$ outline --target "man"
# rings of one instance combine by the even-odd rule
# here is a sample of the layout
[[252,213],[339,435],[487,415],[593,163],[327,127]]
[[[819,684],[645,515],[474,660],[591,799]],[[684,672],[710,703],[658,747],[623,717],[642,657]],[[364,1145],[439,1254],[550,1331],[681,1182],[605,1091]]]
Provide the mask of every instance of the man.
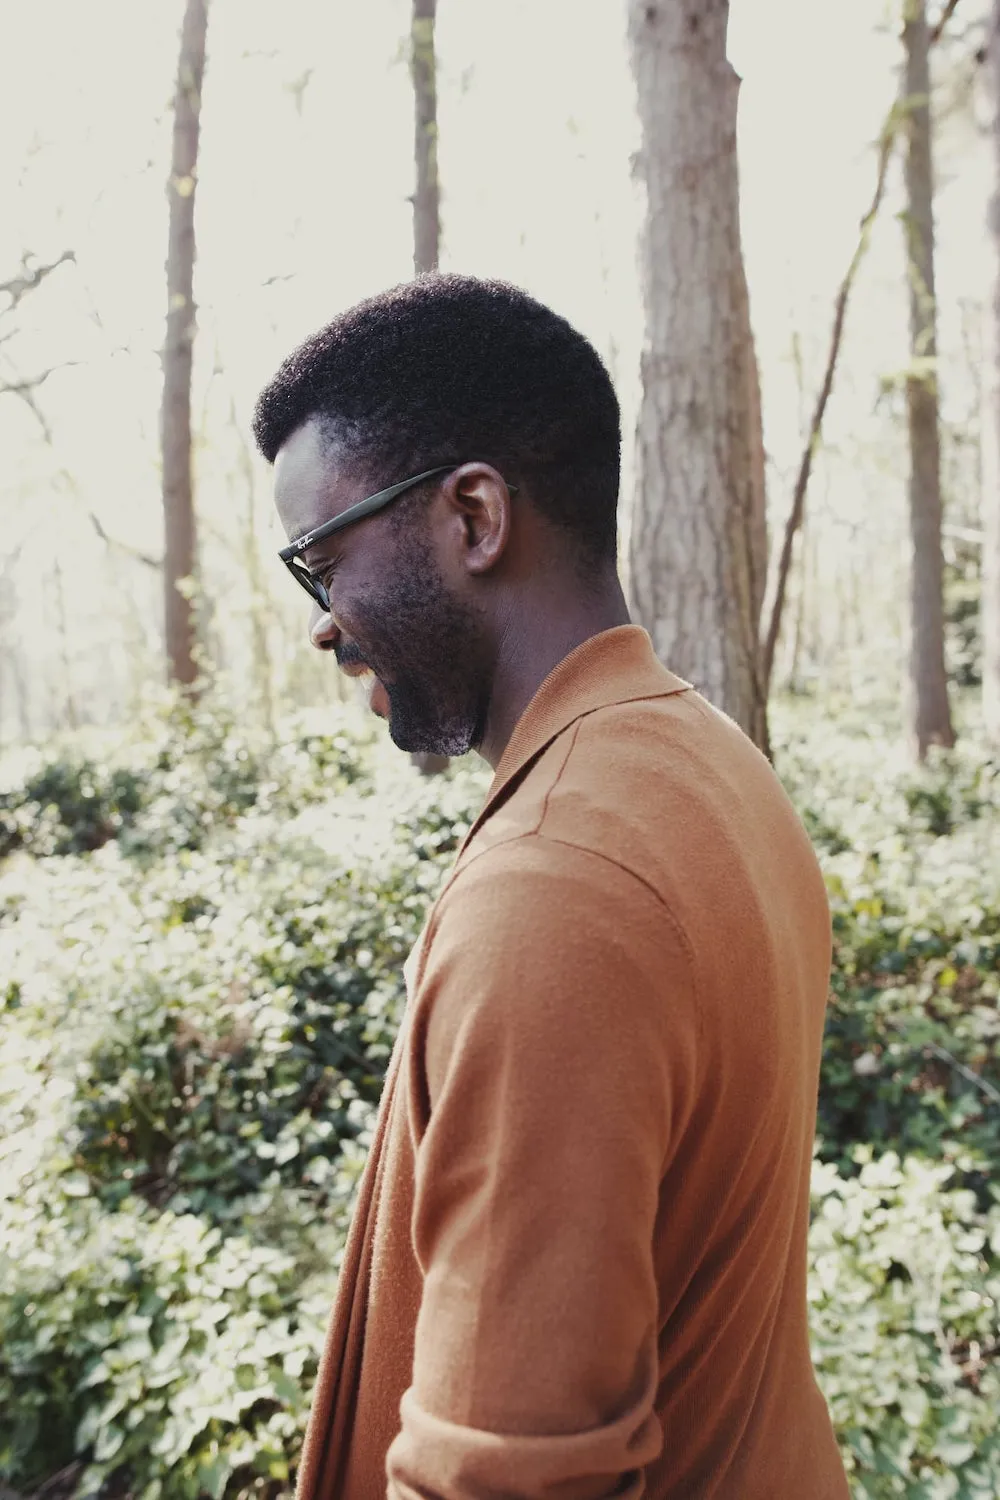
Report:
[[290,542],[281,555],[313,601],[311,641],[369,683],[371,704],[400,749],[460,754],[475,747],[496,771],[492,788],[408,964],[408,1002],[345,1255],[300,1474],[301,1500],[598,1500],[844,1500],[847,1486],[808,1351],[805,1291],[809,1174],[831,937],[823,882],[806,837],[769,766],[738,729],[656,661],[646,634],[630,624],[615,565],[620,416],[611,383],[593,348],[563,320],[511,286],[449,276],[421,279],[350,309],[291,355],[258,401],[254,433],[275,474],[276,503]]

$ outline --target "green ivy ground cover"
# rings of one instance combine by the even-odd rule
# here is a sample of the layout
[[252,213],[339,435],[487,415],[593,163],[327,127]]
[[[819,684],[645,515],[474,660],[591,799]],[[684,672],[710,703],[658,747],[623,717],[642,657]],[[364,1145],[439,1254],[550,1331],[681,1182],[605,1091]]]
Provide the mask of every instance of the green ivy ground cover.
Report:
[[[343,1238],[402,1001],[401,963],[486,786],[484,773],[461,766],[428,783],[348,713],[288,725],[274,738],[244,730],[216,703],[200,711],[158,713],[125,741],[83,739],[6,763],[0,785],[0,1480],[24,1495],[59,1476],[49,1493],[189,1499],[289,1494]],[[1000,1492],[1000,1008],[1000,767],[971,747],[913,774],[868,727],[837,726],[799,711],[778,716],[779,767],[822,855],[834,913],[835,963],[819,1112],[810,1284],[815,1359],[857,1496],[993,1500]]]

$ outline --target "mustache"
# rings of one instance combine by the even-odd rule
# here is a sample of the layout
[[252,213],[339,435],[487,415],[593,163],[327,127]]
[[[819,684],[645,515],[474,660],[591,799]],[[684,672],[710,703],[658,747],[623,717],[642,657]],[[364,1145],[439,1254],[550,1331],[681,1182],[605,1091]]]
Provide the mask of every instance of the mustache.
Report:
[[342,668],[363,667],[368,667],[368,662],[357,645],[352,642],[345,642],[341,639],[334,645],[334,653],[338,666]]

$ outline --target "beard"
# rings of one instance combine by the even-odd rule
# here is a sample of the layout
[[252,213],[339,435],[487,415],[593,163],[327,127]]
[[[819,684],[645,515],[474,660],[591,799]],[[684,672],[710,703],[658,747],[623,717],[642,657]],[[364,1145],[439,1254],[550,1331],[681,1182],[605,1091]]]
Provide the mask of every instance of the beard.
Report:
[[407,752],[459,757],[483,742],[489,698],[488,650],[482,616],[472,605],[449,594],[426,542],[408,528],[398,541],[392,586],[359,599],[352,613],[359,627],[353,641],[340,640],[334,650],[341,667],[364,663],[378,676],[389,702],[388,729],[395,746]]

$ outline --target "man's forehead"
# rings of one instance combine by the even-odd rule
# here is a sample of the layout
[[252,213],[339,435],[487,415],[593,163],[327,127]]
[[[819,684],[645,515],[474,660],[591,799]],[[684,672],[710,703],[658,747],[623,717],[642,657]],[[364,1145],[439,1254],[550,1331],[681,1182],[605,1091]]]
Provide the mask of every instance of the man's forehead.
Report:
[[355,487],[346,472],[341,447],[334,434],[327,433],[316,419],[309,419],[292,433],[278,451],[274,466],[274,499],[289,542],[330,520],[355,500]]

